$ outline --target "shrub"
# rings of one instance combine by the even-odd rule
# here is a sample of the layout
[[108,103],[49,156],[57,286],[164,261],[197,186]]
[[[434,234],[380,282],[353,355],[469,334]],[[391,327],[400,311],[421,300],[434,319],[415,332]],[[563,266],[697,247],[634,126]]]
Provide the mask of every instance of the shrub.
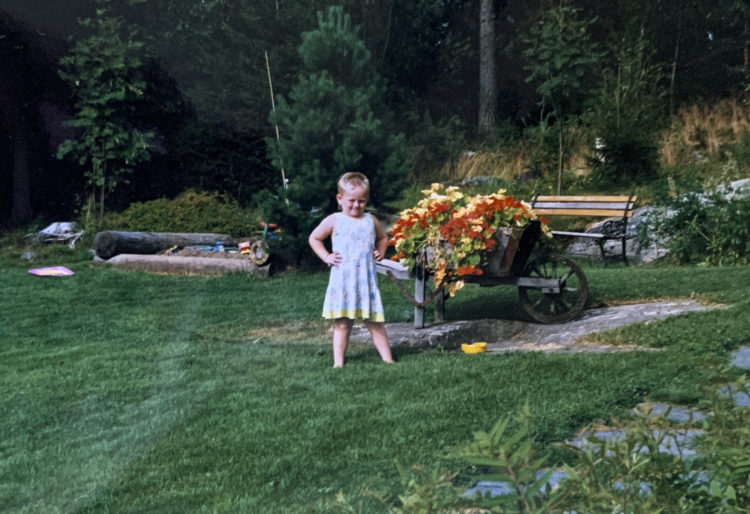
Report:
[[718,189],[710,194],[691,193],[670,199],[664,204],[655,208],[639,228],[639,238],[642,244],[646,245],[653,240],[665,240],[670,251],[670,256],[680,264],[703,263],[713,265],[729,265],[746,264],[750,262],[750,198],[727,194]]
[[188,190],[172,200],[164,198],[145,202],[138,202],[133,204],[123,212],[109,215],[102,223],[101,229],[110,229],[130,231],[174,232],[221,233],[236,236],[246,236],[258,229],[257,220],[250,211],[241,209],[235,201],[217,193]]

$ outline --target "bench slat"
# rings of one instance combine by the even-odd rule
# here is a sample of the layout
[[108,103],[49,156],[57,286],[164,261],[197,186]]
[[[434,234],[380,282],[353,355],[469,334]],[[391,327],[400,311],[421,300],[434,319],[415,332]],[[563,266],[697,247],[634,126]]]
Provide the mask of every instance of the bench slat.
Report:
[[602,209],[619,211],[621,212],[632,208],[632,205],[627,202],[618,203],[598,202],[540,202],[538,201],[534,203],[534,209],[598,209]]
[[[534,207],[533,210],[538,215],[542,214],[555,215],[587,216],[619,217],[623,217],[623,209],[616,210],[604,209],[570,209],[566,208],[552,209],[545,209]],[[626,215],[628,217],[632,217],[632,211],[628,211]]]
[[626,202],[630,199],[633,203],[637,200],[637,196],[614,195],[616,196],[600,195],[566,196],[549,196],[551,195],[543,196],[542,195],[535,197],[538,202],[550,201],[571,202]]

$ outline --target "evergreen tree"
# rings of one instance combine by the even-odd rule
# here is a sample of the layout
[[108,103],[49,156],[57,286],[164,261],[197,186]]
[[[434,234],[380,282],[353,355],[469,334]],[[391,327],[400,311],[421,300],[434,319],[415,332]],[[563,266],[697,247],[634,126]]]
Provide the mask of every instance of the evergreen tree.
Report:
[[335,209],[335,188],[338,177],[346,171],[359,171],[368,176],[372,184],[371,203],[380,205],[396,196],[400,181],[409,168],[404,136],[390,133],[391,118],[383,101],[384,87],[382,79],[373,71],[371,54],[359,36],[359,30],[339,5],[318,13],[318,29],[304,33],[299,51],[304,69],[286,101],[282,96],[270,120],[279,126],[280,140],[268,140],[272,159],[276,167],[285,171],[290,186],[283,192],[286,199],[304,212],[319,210],[325,212]]

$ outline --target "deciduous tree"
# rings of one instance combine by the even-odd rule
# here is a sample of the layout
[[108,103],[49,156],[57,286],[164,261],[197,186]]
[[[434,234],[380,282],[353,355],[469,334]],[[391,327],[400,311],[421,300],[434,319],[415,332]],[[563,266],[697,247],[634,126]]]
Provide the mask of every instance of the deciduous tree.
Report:
[[152,133],[134,125],[132,116],[138,100],[143,94],[145,83],[139,71],[142,61],[138,55],[143,43],[133,40],[127,32],[120,17],[111,15],[110,0],[97,0],[96,16],[80,21],[94,32],[87,38],[78,41],[71,50],[71,54],[61,59],[60,76],[70,83],[75,95],[75,117],[68,123],[78,130],[77,138],[65,140],[57,149],[58,158],[71,157],[84,167],[88,183],[91,187],[91,205],[96,204],[97,193],[100,216],[104,214],[105,196],[112,191],[122,182],[126,182],[128,175],[138,163],[149,158],[149,139]]

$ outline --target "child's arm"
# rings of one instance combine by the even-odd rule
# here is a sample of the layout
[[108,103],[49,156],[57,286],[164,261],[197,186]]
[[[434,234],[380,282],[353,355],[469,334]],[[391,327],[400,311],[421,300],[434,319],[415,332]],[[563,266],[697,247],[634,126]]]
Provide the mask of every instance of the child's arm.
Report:
[[329,215],[312,231],[308,239],[309,244],[312,249],[321,260],[330,266],[334,266],[340,264],[343,259],[339,252],[329,252],[325,246],[324,241],[332,234],[335,224],[335,215]]
[[377,219],[374,216],[372,217],[375,231],[375,248],[373,253],[376,261],[382,260],[386,254],[388,242],[388,238],[387,234]]

